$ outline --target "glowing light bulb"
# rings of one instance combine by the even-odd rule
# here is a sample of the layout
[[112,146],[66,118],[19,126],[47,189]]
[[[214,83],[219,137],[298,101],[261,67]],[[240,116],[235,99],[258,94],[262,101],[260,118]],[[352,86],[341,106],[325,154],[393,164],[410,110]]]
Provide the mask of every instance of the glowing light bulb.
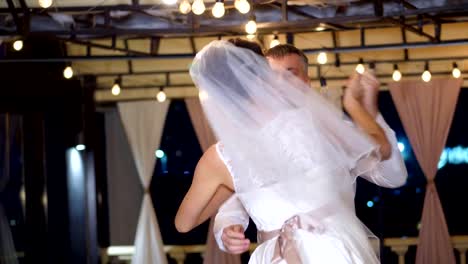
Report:
[[394,71],[392,75],[393,80],[397,82],[401,80],[402,76],[401,72],[399,71],[398,66],[399,65],[395,64],[393,65]]
[[396,68],[393,72],[392,77],[395,82],[399,82],[400,81],[402,76],[400,71],[397,69]]
[[245,25],[245,29],[246,33],[251,34],[255,34],[257,30],[257,25],[255,21],[256,20],[251,20]]
[[111,92],[114,96],[118,96],[120,94],[121,90],[120,85],[117,83],[115,83],[112,87]]
[[431,75],[430,71],[429,70],[425,70],[422,75],[421,77],[424,82],[428,82],[430,81],[432,76]]
[[428,82],[430,81],[432,76],[431,75],[430,71],[429,70],[429,64],[427,61],[425,64],[424,71],[421,76],[421,77],[424,82]]
[[23,46],[23,41],[21,40],[16,40],[13,44],[13,48],[17,51],[18,51],[22,50]]
[[453,76],[455,78],[460,78],[461,76],[461,72],[456,63],[453,63],[452,77]]
[[401,80],[402,76],[401,72],[398,70],[394,70],[393,74],[392,75],[393,80],[397,82]]
[[322,26],[319,26],[314,29],[317,31],[324,31],[326,28]]
[[48,8],[53,4],[53,0],[39,0],[38,2],[41,7],[44,8]]
[[190,2],[188,0],[184,0],[180,3],[179,7],[179,11],[183,14],[187,14],[190,13],[190,12],[192,8]]
[[156,99],[157,97],[157,101],[162,103],[163,102],[165,101],[167,97],[165,92],[162,90],[160,90],[157,94]]
[[235,7],[240,13],[245,14],[249,12],[250,10],[250,5],[248,1],[246,0],[235,0],[235,4],[234,2]]
[[361,63],[359,63],[356,67],[356,69],[355,69],[359,74],[363,74],[365,72],[365,68],[363,64]]
[[317,57],[317,62],[320,64],[326,64],[327,62],[327,54],[324,52],[320,52]]
[[69,79],[73,77],[74,71],[73,73],[73,68],[70,66],[68,66],[64,69],[63,74],[64,78]]
[[219,18],[223,17],[225,13],[225,9],[224,4],[222,1],[217,1],[213,7],[212,12],[212,13],[215,18]]
[[200,15],[204,13],[205,9],[205,5],[203,1],[204,0],[195,0],[192,5],[192,12],[197,15]]

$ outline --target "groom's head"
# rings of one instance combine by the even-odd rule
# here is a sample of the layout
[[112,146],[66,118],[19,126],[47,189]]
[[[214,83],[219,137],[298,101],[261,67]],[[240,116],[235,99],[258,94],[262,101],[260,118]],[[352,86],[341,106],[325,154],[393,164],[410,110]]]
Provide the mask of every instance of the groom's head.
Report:
[[273,69],[285,69],[289,71],[294,75],[305,82],[305,83],[309,84],[310,80],[308,76],[308,59],[302,51],[295,47],[291,45],[287,44],[280,44],[266,51],[265,55],[269,63]]

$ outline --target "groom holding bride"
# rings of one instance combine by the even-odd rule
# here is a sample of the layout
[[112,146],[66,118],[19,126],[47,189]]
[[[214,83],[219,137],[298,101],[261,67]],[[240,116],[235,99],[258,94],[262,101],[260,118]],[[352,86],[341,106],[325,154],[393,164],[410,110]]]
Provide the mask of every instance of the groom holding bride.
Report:
[[393,188],[404,184],[408,175],[398,149],[395,133],[389,128],[378,111],[377,102],[379,83],[369,71],[361,75],[355,74],[349,79],[343,98],[343,107],[353,122],[345,120],[344,114],[310,87],[307,72],[308,65],[307,58],[299,49],[289,45],[279,45],[262,54],[261,49],[253,43],[240,40],[213,41],[198,53],[190,70],[193,81],[204,96],[200,98],[205,114],[219,142],[208,149],[198,163],[191,186],[180,207],[175,220],[176,229],[186,233],[218,212],[214,228],[216,240],[221,248],[230,253],[238,254],[246,251],[251,243],[243,236],[250,216],[258,228],[259,245],[252,254],[249,264],[285,263],[293,264],[300,263],[379,263],[378,257],[374,254],[369,238],[373,236],[355,215],[354,202],[356,178],[360,176],[378,185]]
[[[366,71],[362,76],[355,75],[350,78],[349,83],[354,86],[349,86],[360,102],[382,128],[385,132],[390,142],[392,149],[392,153],[389,159],[381,162],[379,169],[382,173],[376,173],[373,175],[361,175],[366,179],[380,186],[388,188],[394,188],[402,186],[406,181],[407,174],[405,166],[400,154],[395,136],[393,130],[388,126],[378,110],[377,100],[380,82],[373,75]],[[249,249],[250,241],[246,238],[244,233],[249,223],[249,216],[238,199],[235,194],[223,204],[216,215],[214,227],[214,232],[217,243],[221,250],[233,254],[240,254],[245,252]],[[287,70],[309,85],[310,80],[308,76],[308,59],[302,51],[291,45],[285,44],[280,44],[266,51],[265,55],[272,68]],[[382,177],[374,177],[379,174]]]

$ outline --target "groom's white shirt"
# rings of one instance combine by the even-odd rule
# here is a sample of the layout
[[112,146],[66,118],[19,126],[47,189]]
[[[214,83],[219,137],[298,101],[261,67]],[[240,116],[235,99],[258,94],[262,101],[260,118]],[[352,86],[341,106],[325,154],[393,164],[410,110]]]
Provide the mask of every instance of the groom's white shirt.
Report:
[[[388,125],[379,112],[376,118],[376,122],[382,127],[392,147],[392,154],[390,158],[379,163],[378,168],[371,172],[360,176],[371,182],[382,187],[391,188],[399,187],[405,184],[407,177],[407,171],[398,146],[398,142],[396,138],[395,133]],[[226,251],[221,238],[223,231],[223,229],[232,225],[242,225],[246,231],[249,223],[249,216],[235,193],[221,206],[215,218],[214,231],[215,238],[220,249]]]

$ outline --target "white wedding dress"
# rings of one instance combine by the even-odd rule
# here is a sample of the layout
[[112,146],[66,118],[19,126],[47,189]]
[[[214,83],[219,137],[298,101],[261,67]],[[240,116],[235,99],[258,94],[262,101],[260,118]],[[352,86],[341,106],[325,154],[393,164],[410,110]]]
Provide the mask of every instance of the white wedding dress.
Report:
[[358,128],[348,125],[343,119],[343,113],[314,91],[305,83],[286,71],[274,71],[264,58],[247,49],[237,47],[225,41],[214,41],[198,52],[190,70],[191,76],[199,90],[199,98],[211,127],[222,145],[218,145],[219,152],[231,174],[236,195],[261,232],[263,241],[252,255],[250,263],[259,264],[287,262],[291,264],[308,263],[361,263],[370,264],[379,262],[369,242],[365,227],[357,218],[354,211],[354,184],[357,177],[373,171],[380,163],[379,146]]
[[[379,262],[374,250],[370,244],[366,229],[356,216],[354,212],[354,191],[353,178],[348,170],[331,171],[315,169],[303,177],[291,179],[279,177],[279,181],[273,184],[243,192],[235,193],[254,222],[259,231],[268,231],[281,229],[286,221],[296,215],[309,213],[312,219],[312,230],[308,231],[298,228],[293,231],[293,239],[296,245],[296,249],[300,257],[301,263],[323,263],[344,264],[357,263],[370,264]],[[307,158],[307,150],[303,149],[305,145],[295,140],[293,131],[299,124],[295,122],[296,116],[300,115],[301,110],[295,110],[281,114],[259,132],[264,137],[273,135],[277,139],[284,158],[293,167],[305,167],[310,166],[310,162]],[[278,236],[275,236],[259,245],[251,256],[249,264],[261,264],[272,263]],[[239,178],[236,174],[229,156],[224,150],[222,143],[217,143],[218,153],[231,173],[234,183],[239,183]],[[344,186],[338,192],[335,186]]]

